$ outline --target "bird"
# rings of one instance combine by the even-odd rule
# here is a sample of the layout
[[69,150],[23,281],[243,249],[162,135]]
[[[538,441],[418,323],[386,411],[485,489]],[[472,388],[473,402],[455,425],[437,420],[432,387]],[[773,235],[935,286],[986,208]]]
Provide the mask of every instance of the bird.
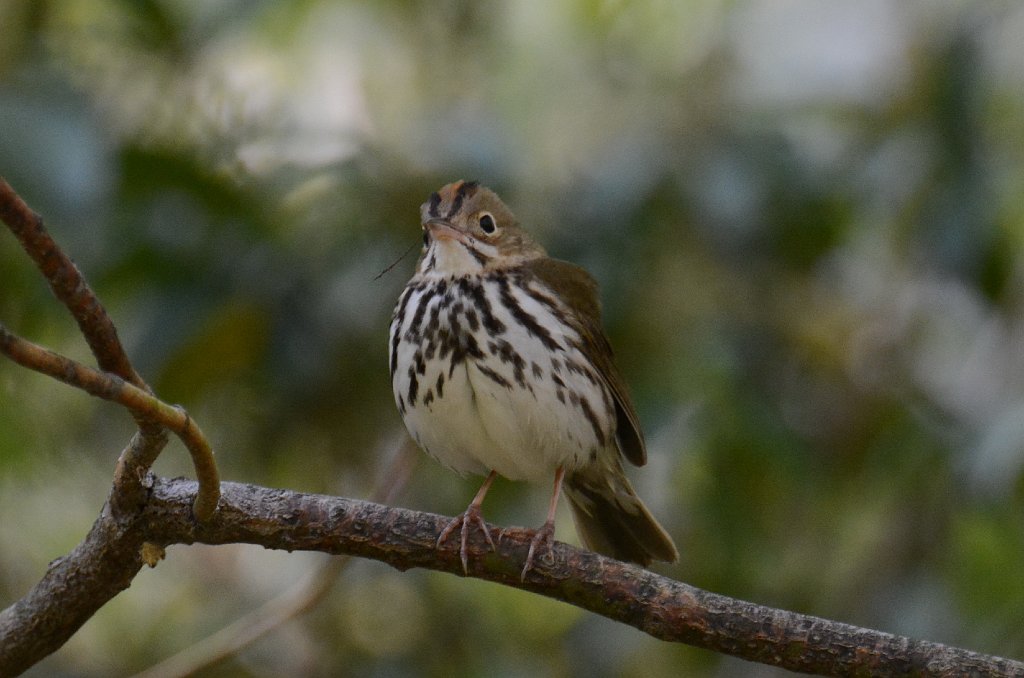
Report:
[[555,516],[560,494],[564,491],[581,541],[589,550],[647,567],[653,560],[676,562],[679,554],[673,540],[637,495],[623,469],[623,459],[642,467],[647,457],[645,441],[636,412],[602,326],[597,282],[583,268],[551,257],[520,224],[496,193],[474,181],[458,180],[432,193],[420,209],[423,247],[413,275],[398,298],[389,329],[389,368],[396,405],[411,436],[428,455],[457,473],[483,475],[485,480],[465,511],[447,524],[437,539],[438,549],[458,529],[463,570],[468,574],[468,537],[473,526],[479,528],[493,550],[495,543],[482,516],[482,502],[495,479],[554,483],[545,523],[533,535],[521,575],[524,581],[537,556],[553,546]]

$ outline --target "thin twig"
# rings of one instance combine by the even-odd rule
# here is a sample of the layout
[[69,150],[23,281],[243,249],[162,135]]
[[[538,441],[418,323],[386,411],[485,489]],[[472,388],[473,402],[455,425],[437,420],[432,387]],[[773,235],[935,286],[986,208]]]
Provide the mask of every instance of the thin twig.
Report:
[[[66,306],[77,323],[101,371],[117,376],[144,392],[152,393],[151,388],[134,369],[118,336],[114,323],[76,265],[63,251],[45,228],[42,217],[31,209],[4,179],[0,177],[0,218],[8,227],[43,274],[56,297]],[[142,437],[147,439],[143,445],[127,445],[118,461],[113,480],[114,489],[110,504],[115,511],[143,500],[146,490],[140,483],[165,445],[166,435],[160,426],[138,411],[132,411]],[[197,517],[216,507],[217,488],[210,485],[211,476],[216,478],[216,467],[212,455],[200,455],[196,477],[202,477],[202,497],[197,497]],[[190,449],[196,464],[195,450]],[[139,450],[145,450],[145,455],[139,456]]]
[[219,493],[219,475],[210,444],[198,426],[183,408],[166,404],[148,392],[115,375],[102,372],[37,345],[12,333],[0,322],[0,351],[16,363],[81,389],[92,395],[123,405],[136,415],[165,427],[177,434],[191,454],[199,486],[194,505],[195,517],[200,520],[207,520],[216,509]]
[[[214,633],[138,674],[133,678],[180,678],[193,675],[236,654],[260,638],[315,607],[332,589],[338,577],[352,561],[349,556],[334,556],[296,585]],[[377,481],[371,496],[372,501],[388,504],[404,489],[419,454],[403,430],[402,441]]]
[[118,337],[113,322],[75,264],[60,248],[47,231],[40,216],[30,208],[4,179],[0,177],[0,218],[9,228],[46,278],[54,294],[67,307],[78,324],[101,370],[114,374],[144,390],[150,389],[131,364]]
[[338,576],[352,560],[342,556],[329,558],[325,563],[293,587],[203,639],[134,676],[134,678],[180,678],[193,675],[232,656],[290,620],[313,608],[332,588]]

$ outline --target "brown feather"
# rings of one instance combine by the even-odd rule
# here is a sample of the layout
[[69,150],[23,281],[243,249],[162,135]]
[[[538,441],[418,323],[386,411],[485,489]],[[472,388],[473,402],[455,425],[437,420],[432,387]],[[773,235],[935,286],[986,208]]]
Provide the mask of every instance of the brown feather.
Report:
[[652,515],[638,496],[624,473],[619,458],[607,458],[566,478],[564,487],[580,537],[590,549],[613,557],[647,566],[653,559],[675,563],[678,559],[678,552],[670,536]]
[[524,263],[523,268],[557,293],[572,313],[571,319],[583,340],[581,350],[595,367],[612,394],[615,402],[617,419],[616,438],[619,450],[623,456],[638,467],[646,464],[646,449],[643,434],[625,382],[614,363],[612,350],[602,327],[597,283],[587,271],[571,263],[547,257],[541,257]]

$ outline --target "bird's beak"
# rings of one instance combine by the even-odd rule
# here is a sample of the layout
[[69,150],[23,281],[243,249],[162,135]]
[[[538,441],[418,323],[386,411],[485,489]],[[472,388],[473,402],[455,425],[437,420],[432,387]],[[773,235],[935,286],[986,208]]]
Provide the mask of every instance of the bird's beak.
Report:
[[466,244],[466,236],[461,232],[452,226],[451,223],[443,219],[433,218],[423,223],[424,230],[428,231],[433,239],[444,240],[452,240]]

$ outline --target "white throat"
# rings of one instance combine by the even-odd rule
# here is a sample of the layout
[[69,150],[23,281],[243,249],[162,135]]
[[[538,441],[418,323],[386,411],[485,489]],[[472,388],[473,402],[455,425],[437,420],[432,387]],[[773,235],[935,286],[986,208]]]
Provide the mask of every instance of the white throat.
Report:
[[496,253],[493,247],[481,244],[476,246],[476,255],[465,245],[456,241],[447,239],[437,239],[431,242],[420,268],[420,274],[426,277],[442,277],[472,275],[478,275],[483,271],[485,262],[491,259]]

